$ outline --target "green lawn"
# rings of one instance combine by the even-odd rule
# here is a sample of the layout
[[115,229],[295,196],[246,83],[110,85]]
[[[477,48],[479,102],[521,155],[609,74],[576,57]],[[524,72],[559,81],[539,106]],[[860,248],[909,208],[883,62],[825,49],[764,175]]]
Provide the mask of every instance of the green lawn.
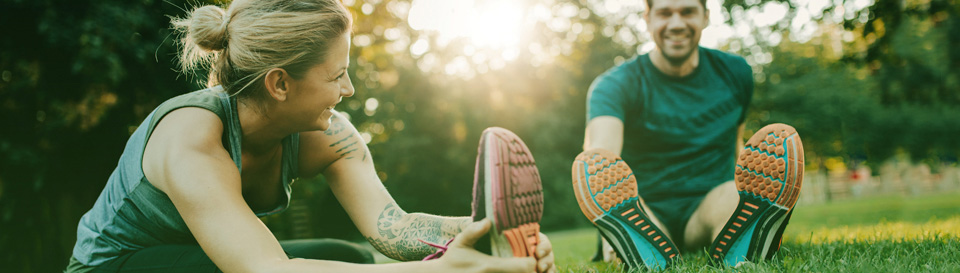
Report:
[[[960,193],[912,197],[880,197],[868,199],[798,207],[785,233],[783,248],[774,260],[738,267],[737,272],[960,272]],[[594,229],[579,229],[547,233],[554,247],[558,267],[561,272],[621,272],[620,266],[604,263],[593,263],[588,261],[595,250],[596,236]],[[666,272],[723,272],[732,269],[710,266],[705,253],[695,253],[687,255]]]

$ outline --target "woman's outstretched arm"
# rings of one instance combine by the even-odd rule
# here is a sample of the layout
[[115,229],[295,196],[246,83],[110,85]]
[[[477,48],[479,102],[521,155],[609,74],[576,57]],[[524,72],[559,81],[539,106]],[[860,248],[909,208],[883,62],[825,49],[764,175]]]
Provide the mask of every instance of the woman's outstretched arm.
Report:
[[168,195],[199,244],[208,257],[224,272],[393,272],[481,272],[496,266],[495,270],[506,272],[531,272],[534,265],[533,259],[507,259],[491,262],[489,258],[469,248],[485,229],[479,225],[471,229],[473,233],[463,233],[449,253],[442,259],[424,262],[363,265],[332,261],[301,259],[289,259],[274,236],[256,216],[243,199],[239,172],[221,143],[222,125],[216,114],[199,108],[182,108],[169,113],[157,126],[145,150],[143,167],[148,180],[156,187]]
[[385,188],[376,173],[367,145],[355,128],[343,115],[337,113],[332,117],[331,127],[325,131],[306,132],[301,134],[301,177],[311,177],[321,173],[326,177],[331,188],[336,196],[366,239],[379,251],[390,258],[403,261],[419,260],[435,252],[437,249],[419,240],[442,245],[462,231],[472,221],[467,217],[447,217],[418,213],[407,213],[397,204]]
[[[421,241],[442,245],[464,230],[471,222],[470,217],[449,217],[432,215],[421,213],[408,213],[401,208],[387,191],[377,175],[368,149],[365,142],[352,124],[341,114],[335,112],[329,130],[310,132],[301,134],[300,165],[301,177],[312,177],[320,173],[324,174],[334,193],[366,239],[379,251],[390,258],[403,261],[419,260],[438,250]],[[541,234],[541,242],[537,250],[537,272],[554,272],[552,248],[548,239]],[[495,258],[488,255],[480,255],[481,260],[494,259],[481,263],[497,265],[509,263],[507,258]]]

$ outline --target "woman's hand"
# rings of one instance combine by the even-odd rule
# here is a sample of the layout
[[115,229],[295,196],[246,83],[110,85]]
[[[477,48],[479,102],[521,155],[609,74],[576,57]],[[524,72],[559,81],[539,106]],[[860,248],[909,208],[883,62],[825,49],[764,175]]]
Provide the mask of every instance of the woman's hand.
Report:
[[[489,231],[491,223],[489,219],[485,219],[480,221],[472,223],[459,234],[455,238],[445,253],[438,261],[440,260],[442,268],[441,272],[509,272],[526,273],[535,272],[537,265],[537,261],[532,257],[518,258],[511,257],[507,258],[489,256],[474,249],[474,245],[481,237]],[[543,257],[549,258],[549,265],[552,266],[553,262],[553,257],[548,241],[545,248],[538,247],[538,254],[540,249],[546,249]],[[541,235],[541,239],[547,238]]]
[[550,273],[557,272],[556,266],[554,264],[554,255],[552,251],[552,246],[547,236],[542,233],[539,234],[540,239],[540,243],[538,245],[535,253],[537,258],[537,272],[542,273]]

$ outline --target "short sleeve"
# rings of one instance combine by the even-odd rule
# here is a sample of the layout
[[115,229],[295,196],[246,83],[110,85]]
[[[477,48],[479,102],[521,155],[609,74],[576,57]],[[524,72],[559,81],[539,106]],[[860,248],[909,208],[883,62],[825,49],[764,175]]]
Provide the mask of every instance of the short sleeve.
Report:
[[625,116],[625,108],[626,98],[624,90],[624,85],[608,72],[603,74],[595,79],[589,89],[587,97],[587,122],[599,116],[613,116],[623,121]]

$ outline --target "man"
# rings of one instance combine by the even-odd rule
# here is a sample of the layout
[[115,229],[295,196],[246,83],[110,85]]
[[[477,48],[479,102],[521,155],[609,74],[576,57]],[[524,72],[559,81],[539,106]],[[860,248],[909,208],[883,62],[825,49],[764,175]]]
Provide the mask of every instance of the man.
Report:
[[680,254],[679,250],[696,251],[713,242],[709,250],[712,259],[733,266],[745,261],[771,257],[779,248],[781,234],[799,193],[803,162],[801,141],[792,127],[777,123],[760,129],[741,151],[745,116],[753,91],[752,69],[741,57],[698,46],[702,31],[710,23],[704,0],[648,0],[644,18],[656,47],[652,52],[631,59],[607,71],[595,80],[589,92],[584,150],[573,163],[574,190],[585,215],[598,226],[603,236],[604,260],[612,260],[611,246],[629,267],[663,268]]

